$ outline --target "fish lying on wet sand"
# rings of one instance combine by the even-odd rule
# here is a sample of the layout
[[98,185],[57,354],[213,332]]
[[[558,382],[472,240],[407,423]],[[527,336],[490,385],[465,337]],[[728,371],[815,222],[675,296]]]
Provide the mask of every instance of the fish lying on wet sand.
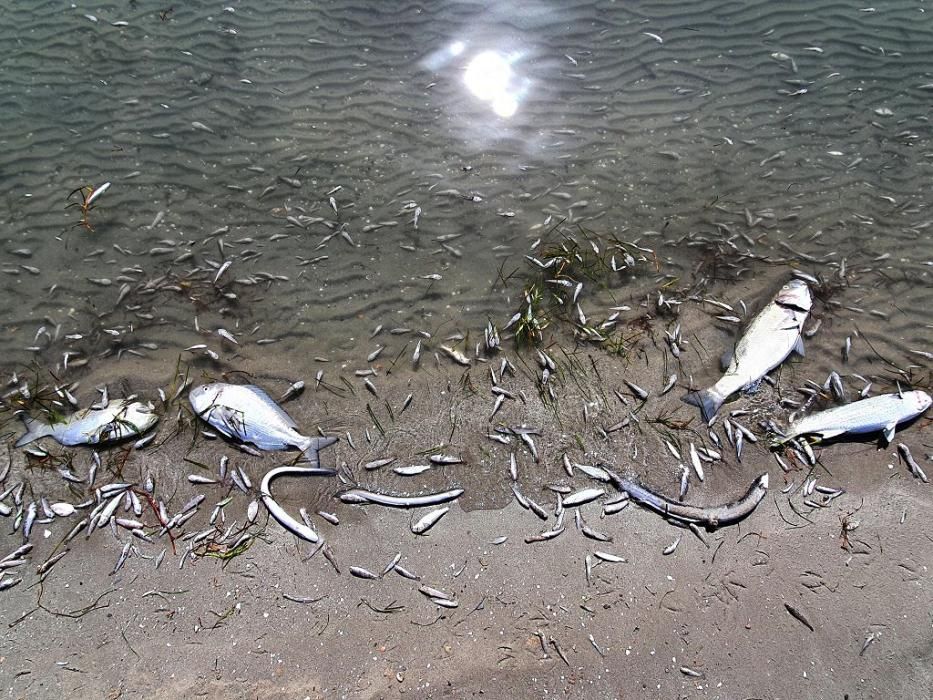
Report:
[[316,467],[318,463],[318,450],[334,442],[336,438],[313,438],[301,434],[292,418],[275,403],[273,399],[260,388],[253,385],[236,385],[224,383],[213,383],[194,387],[188,396],[195,413],[226,437],[254,445],[261,450],[278,451],[296,448],[302,451],[306,459]]
[[153,412],[153,405],[129,400],[112,401],[104,408],[90,408],[79,411],[61,420],[54,420],[48,424],[23,414],[22,419],[28,431],[16,441],[15,446],[20,447],[43,437],[52,437],[62,445],[69,446],[114,442],[139,435],[153,427],[158,420],[158,416]]
[[786,435],[774,442],[774,446],[779,446],[799,436],[812,435],[824,440],[848,434],[863,434],[883,431],[886,443],[892,442],[897,424],[913,419],[924,413],[930,406],[933,400],[925,391],[915,390],[877,396],[821,411],[805,417],[791,424]]
[[653,492],[631,479],[622,477],[610,470],[606,469],[614,486],[620,491],[628,494],[631,499],[648,508],[672,520],[683,523],[700,525],[710,530],[738,522],[752,513],[767,493],[769,482],[768,474],[764,473],[754,480],[744,495],[732,502],[716,506],[694,506],[672,500],[661,494]]
[[706,390],[692,391],[683,397],[684,402],[700,407],[705,421],[710,422],[727,398],[738,391],[756,384],[766,374],[779,365],[793,352],[804,353],[801,335],[802,328],[812,305],[810,290],[804,281],[793,279],[784,285],[774,298],[754,319],[736,345],[726,372],[716,384]]

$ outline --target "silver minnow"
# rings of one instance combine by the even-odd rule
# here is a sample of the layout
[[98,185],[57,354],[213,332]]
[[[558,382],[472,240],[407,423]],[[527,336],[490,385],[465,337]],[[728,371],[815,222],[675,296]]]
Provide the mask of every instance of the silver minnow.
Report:
[[812,305],[810,290],[804,281],[792,279],[782,287],[775,297],[753,320],[737,343],[726,372],[718,382],[708,389],[688,393],[683,399],[686,403],[699,406],[707,423],[711,420],[728,397],[740,390],[755,384],[766,374],[779,365],[793,352],[804,354],[801,331]]
[[189,400],[196,414],[225,436],[229,438],[252,444],[261,450],[276,451],[297,448],[303,452],[306,459],[316,466],[318,462],[318,450],[334,442],[334,438],[311,438],[300,433],[295,422],[259,387],[252,385],[235,385],[223,383],[213,383],[194,387],[189,394]]
[[914,390],[897,393],[876,396],[821,411],[805,417],[790,425],[786,435],[773,444],[780,445],[799,436],[806,435],[813,435],[825,440],[847,434],[861,434],[882,431],[885,439],[889,444],[894,436],[896,426],[900,423],[910,420],[924,413],[930,406],[933,399],[924,391]]
[[77,412],[63,419],[48,424],[23,414],[22,419],[28,431],[14,444],[19,447],[46,436],[52,437],[63,445],[69,446],[115,442],[142,434],[154,426],[158,419],[151,405],[133,401],[119,400],[110,402],[106,408],[100,409],[89,408]]

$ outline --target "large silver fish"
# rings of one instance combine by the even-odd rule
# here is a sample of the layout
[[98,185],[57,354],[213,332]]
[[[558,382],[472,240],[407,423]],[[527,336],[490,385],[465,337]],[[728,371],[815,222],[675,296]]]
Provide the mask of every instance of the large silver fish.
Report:
[[15,444],[16,448],[43,437],[52,437],[63,445],[72,446],[83,444],[98,444],[118,441],[138,435],[147,431],[157,422],[158,418],[151,405],[127,400],[110,401],[106,408],[98,409],[89,408],[77,412],[59,421],[48,424],[25,415],[21,416],[28,431]]
[[757,383],[766,374],[779,365],[793,352],[804,353],[801,335],[802,328],[812,305],[810,290],[804,281],[793,279],[782,287],[775,297],[753,320],[736,345],[729,366],[720,380],[708,389],[688,393],[682,400],[700,408],[706,421],[710,421],[728,397],[734,393]]
[[933,400],[925,391],[915,390],[872,397],[822,411],[807,416],[792,424],[784,437],[776,441],[774,445],[780,445],[799,436],[812,435],[824,440],[847,434],[862,434],[883,431],[886,442],[890,443],[894,436],[896,426],[900,423],[910,420],[924,413],[930,406]]
[[296,448],[302,451],[315,468],[318,464],[318,450],[336,442],[336,437],[314,438],[301,434],[292,418],[276,404],[274,400],[259,387],[252,385],[236,385],[224,383],[213,383],[194,387],[189,394],[189,400],[196,414],[225,436],[229,438],[252,444],[261,450],[276,451]]

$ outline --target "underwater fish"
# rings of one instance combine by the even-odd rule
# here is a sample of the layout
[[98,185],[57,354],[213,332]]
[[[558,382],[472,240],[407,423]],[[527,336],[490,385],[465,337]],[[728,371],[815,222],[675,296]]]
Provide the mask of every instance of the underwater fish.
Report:
[[70,446],[114,442],[139,435],[149,430],[158,420],[151,404],[145,404],[135,401],[120,400],[112,401],[104,408],[90,408],[79,411],[65,418],[48,423],[23,415],[22,419],[28,431],[16,441],[15,446],[20,447],[45,436],[52,437],[63,445]]
[[189,400],[196,414],[226,437],[254,445],[261,450],[277,451],[295,448],[301,450],[309,461],[317,464],[319,449],[335,442],[335,438],[312,438],[301,434],[292,418],[279,407],[271,397],[259,387],[252,385],[236,385],[224,383],[213,383],[194,387],[189,394]]
[[900,423],[910,420],[924,413],[933,401],[928,393],[917,390],[871,397],[811,414],[791,424],[786,434],[773,444],[779,446],[799,436],[806,435],[813,435],[825,440],[847,434],[862,434],[883,431],[886,442],[890,443],[894,436],[896,426]]
[[775,297],[753,320],[737,343],[733,355],[723,376],[717,383],[708,389],[688,393],[682,400],[700,408],[706,421],[710,421],[728,397],[738,391],[756,384],[766,374],[779,365],[794,351],[804,355],[801,330],[813,303],[807,283],[797,279],[792,279],[782,287]]

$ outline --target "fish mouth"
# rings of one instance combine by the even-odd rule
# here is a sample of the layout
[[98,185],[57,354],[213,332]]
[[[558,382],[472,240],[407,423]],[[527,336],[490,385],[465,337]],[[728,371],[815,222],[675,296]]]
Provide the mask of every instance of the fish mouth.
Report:
[[924,392],[918,392],[916,399],[917,408],[922,412],[926,411],[933,403],[933,399],[929,395]]
[[804,306],[793,301],[787,300],[783,300],[779,299],[775,302],[783,308],[789,309],[795,311],[805,314],[808,314],[811,308],[810,305]]
[[775,297],[774,302],[780,306],[804,313],[809,313],[812,306],[812,299],[809,288],[804,281],[793,279],[786,283]]

